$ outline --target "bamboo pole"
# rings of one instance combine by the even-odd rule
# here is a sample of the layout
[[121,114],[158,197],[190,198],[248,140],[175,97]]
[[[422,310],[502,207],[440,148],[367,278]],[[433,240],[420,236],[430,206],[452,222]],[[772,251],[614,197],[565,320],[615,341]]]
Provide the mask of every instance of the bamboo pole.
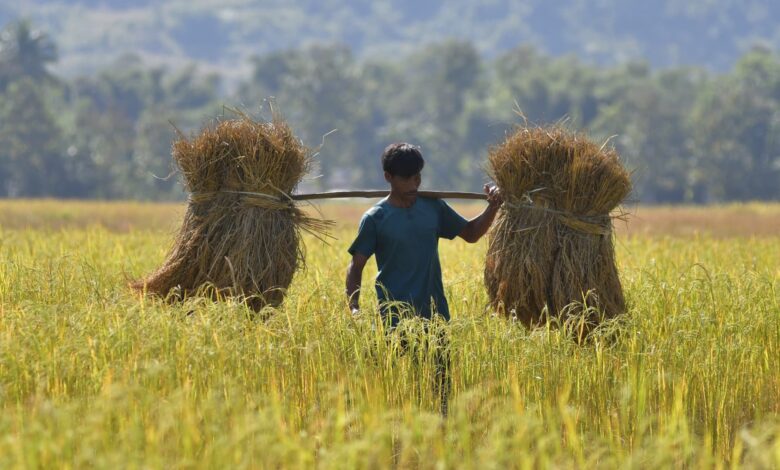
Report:
[[[326,199],[349,198],[374,198],[385,197],[389,195],[389,190],[368,190],[364,191],[335,191],[318,193],[300,194],[294,194],[289,197],[294,200],[307,200]],[[487,200],[487,195],[483,193],[442,191],[417,191],[418,196],[441,199],[462,199],[483,200]]]

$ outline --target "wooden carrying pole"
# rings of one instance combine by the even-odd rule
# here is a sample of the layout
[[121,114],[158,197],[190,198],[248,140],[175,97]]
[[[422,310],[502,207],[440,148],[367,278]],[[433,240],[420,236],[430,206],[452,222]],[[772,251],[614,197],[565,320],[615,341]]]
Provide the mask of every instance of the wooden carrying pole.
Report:
[[[389,190],[367,190],[365,191],[335,191],[318,193],[302,194],[294,194],[289,197],[294,200],[336,199],[337,198],[372,198],[385,197],[389,195]],[[487,195],[483,193],[442,191],[418,191],[416,195],[424,197],[442,199],[462,199],[483,200],[487,200]]]

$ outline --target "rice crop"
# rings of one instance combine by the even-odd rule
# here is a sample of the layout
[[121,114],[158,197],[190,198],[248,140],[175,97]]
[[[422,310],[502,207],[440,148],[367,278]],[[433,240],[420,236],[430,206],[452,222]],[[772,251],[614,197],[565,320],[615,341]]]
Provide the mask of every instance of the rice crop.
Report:
[[[172,304],[126,289],[126,279],[150,271],[166,259],[166,248],[175,238],[168,225],[127,230],[112,220],[123,218],[119,202],[104,213],[99,205],[56,201],[56,213],[90,218],[85,226],[0,227],[0,468],[294,468],[527,468],[552,467],[645,468],[649,467],[776,468],[780,465],[780,337],[780,237],[725,237],[714,234],[617,236],[614,251],[625,294],[627,314],[604,323],[583,346],[547,323],[533,330],[505,317],[488,315],[490,299],[481,279],[487,243],[441,242],[440,253],[452,320],[447,327],[452,365],[449,416],[443,418],[429,384],[434,364],[429,350],[400,354],[396,338],[387,339],[376,323],[375,296],[368,289],[362,299],[362,316],[350,316],[343,291],[347,252],[361,212],[338,205],[323,208],[324,216],[354,212],[356,217],[333,230],[334,240],[325,245],[306,232],[307,270],[297,270],[283,304],[267,308],[263,320],[237,296],[220,302],[194,296]],[[150,221],[171,209],[145,205]],[[372,261],[363,278],[367,286],[376,270]],[[714,218],[733,209],[709,208]],[[409,325],[418,337],[426,334],[418,324]],[[777,205],[767,205],[767,214],[777,214]]]

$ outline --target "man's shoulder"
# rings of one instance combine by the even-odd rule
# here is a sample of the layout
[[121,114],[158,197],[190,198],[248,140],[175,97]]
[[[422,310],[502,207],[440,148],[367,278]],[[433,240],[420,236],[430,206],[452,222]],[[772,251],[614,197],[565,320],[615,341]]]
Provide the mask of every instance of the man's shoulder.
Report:
[[417,199],[424,205],[425,210],[436,211],[438,212],[446,203],[441,199],[437,198],[423,197],[422,196]]
[[422,198],[426,205],[424,210],[433,217],[436,217],[440,224],[457,227],[458,226],[467,223],[466,219],[442,199],[436,198]]
[[378,222],[383,219],[387,212],[387,205],[385,200],[382,200],[367,210],[364,214],[364,218],[370,218]]

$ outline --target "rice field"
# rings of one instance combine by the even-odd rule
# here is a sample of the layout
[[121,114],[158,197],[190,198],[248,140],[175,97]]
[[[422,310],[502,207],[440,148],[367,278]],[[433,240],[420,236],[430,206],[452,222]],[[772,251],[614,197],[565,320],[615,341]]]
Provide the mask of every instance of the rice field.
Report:
[[[168,249],[183,212],[183,205],[41,201],[1,201],[0,206],[0,468],[361,468],[716,467],[777,468],[780,458],[780,205],[762,204],[700,208],[634,208],[634,221],[619,227],[615,246],[629,314],[607,325],[588,345],[577,345],[558,327],[531,330],[490,314],[482,274],[486,245],[442,241],[440,246],[445,286],[453,318],[449,325],[452,389],[448,417],[440,416],[438,398],[429,385],[434,368],[430,349],[412,348],[402,354],[396,336],[386,337],[376,319],[375,296],[367,292],[361,298],[363,314],[350,316],[343,293],[348,247],[366,203],[322,205],[323,214],[338,221],[329,245],[307,236],[307,269],[296,274],[284,305],[260,320],[238,303],[192,300],[174,307],[132,294],[126,284],[159,266]],[[413,321],[409,333],[421,343],[427,334]],[[370,288],[376,265],[371,261],[362,285]],[[457,206],[465,214],[474,214],[480,206]]]

